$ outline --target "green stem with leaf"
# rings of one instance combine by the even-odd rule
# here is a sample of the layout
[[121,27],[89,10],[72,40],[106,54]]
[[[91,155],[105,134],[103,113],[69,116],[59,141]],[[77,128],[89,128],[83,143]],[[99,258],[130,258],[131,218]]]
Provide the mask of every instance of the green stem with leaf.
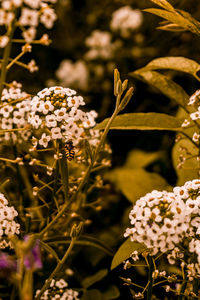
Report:
[[96,149],[90,164],[87,169],[85,174],[82,180],[77,189],[76,193],[73,195],[69,201],[65,202],[64,206],[62,208],[52,221],[38,234],[39,239],[40,238],[51,228],[70,206],[76,199],[78,195],[78,194],[82,189],[87,181],[88,178],[96,161],[98,154],[102,147],[104,143],[109,130],[113,121],[117,115],[119,111],[117,105],[111,117],[108,122],[104,131],[102,135],[99,143]]
[[65,254],[49,277],[45,283],[40,291],[40,292],[35,299],[35,300],[39,300],[44,292],[50,285],[52,280],[60,270],[63,266],[68,257],[71,252],[73,248],[75,243],[76,237],[72,237],[70,244]]

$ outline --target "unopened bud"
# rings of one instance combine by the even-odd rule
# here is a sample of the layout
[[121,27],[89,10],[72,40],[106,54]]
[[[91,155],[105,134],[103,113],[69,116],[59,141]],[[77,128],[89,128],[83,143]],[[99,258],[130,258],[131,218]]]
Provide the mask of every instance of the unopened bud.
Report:
[[119,79],[117,83],[117,89],[116,87],[117,93],[117,95],[121,95],[123,91],[122,88],[122,83],[120,79]]
[[123,81],[125,82],[122,83],[122,91],[124,92],[126,89],[128,84],[128,80],[127,79]]
[[126,107],[130,100],[133,94],[134,89],[132,86],[126,93],[121,102],[119,106],[120,111],[124,109]]
[[70,236],[72,237],[70,238],[75,238],[79,237],[83,228],[83,222],[80,222],[78,225],[76,224],[73,225],[71,231]]
[[120,81],[120,75],[118,70],[116,68],[114,71],[114,95],[117,96],[117,85],[119,79]]

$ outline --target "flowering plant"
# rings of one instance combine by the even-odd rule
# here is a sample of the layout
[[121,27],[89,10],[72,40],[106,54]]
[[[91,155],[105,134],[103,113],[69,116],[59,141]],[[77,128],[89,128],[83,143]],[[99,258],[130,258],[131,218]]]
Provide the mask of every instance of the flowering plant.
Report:
[[[43,50],[34,52],[40,46],[49,46],[51,42],[43,27],[51,30],[57,19],[54,34],[66,10],[69,16],[63,20],[68,24],[69,35],[75,23],[78,29],[82,21],[76,19],[76,2],[62,0],[1,0],[0,5],[0,56],[0,142],[0,274],[2,281],[0,291],[5,299],[37,300],[42,299],[124,299],[130,296],[134,298],[158,299],[161,290],[167,297],[199,299],[200,295],[199,283],[200,263],[200,182],[199,175],[200,107],[199,103],[200,93],[194,82],[199,79],[200,65],[194,60],[175,55],[155,58],[159,50],[145,44],[144,33],[148,36],[149,26],[145,29],[145,17],[142,11],[141,1],[136,8],[128,1],[113,4],[112,10],[107,0],[95,14],[87,12],[88,29],[76,40],[67,43],[68,57],[64,57],[64,39],[52,47],[52,64],[48,59],[48,65],[54,66],[55,77],[51,74],[46,75],[49,66],[39,72],[38,83],[34,74],[26,76],[18,70],[22,69],[31,73],[38,71],[38,67],[30,55],[43,56]],[[150,0],[160,8],[150,8],[145,11],[164,18],[158,29],[179,32],[189,31],[199,36],[200,23],[184,10],[175,8],[166,0]],[[123,81],[116,65],[122,67],[122,74],[130,71],[130,65],[144,64],[143,55],[152,59],[146,66],[128,74],[132,77],[147,83],[176,103],[169,102],[163,107],[156,104],[156,112],[148,112],[148,101],[142,106],[137,106],[138,90],[135,96],[136,102],[130,101],[134,92],[127,79]],[[191,97],[174,80],[175,74],[180,71],[193,78]],[[135,149],[139,139],[138,131],[143,131],[142,140],[145,149],[155,144],[159,150],[153,153]],[[124,155],[127,145],[135,148],[130,152],[124,165],[114,159],[117,151]],[[158,146],[159,141],[154,142],[153,133],[145,138],[145,131],[161,131],[163,145]],[[107,8],[109,16],[108,25],[97,27],[96,15],[102,18]],[[137,130],[137,135],[123,143],[123,135]],[[116,134],[117,146],[112,153],[112,137]],[[152,94],[143,84],[145,97]],[[170,135],[169,131],[177,133],[175,143]],[[71,55],[76,47],[82,55]],[[126,112],[131,105],[137,112]],[[114,107],[111,117],[103,119]],[[114,70],[114,88],[110,80]],[[113,169],[108,169],[111,165],[111,153],[113,156]],[[124,241],[115,254],[113,250]],[[168,152],[172,149],[172,164]],[[100,113],[95,112],[100,105]],[[102,90],[102,98],[98,93]],[[165,140],[166,135],[171,142]],[[130,288],[124,288],[121,283]]]

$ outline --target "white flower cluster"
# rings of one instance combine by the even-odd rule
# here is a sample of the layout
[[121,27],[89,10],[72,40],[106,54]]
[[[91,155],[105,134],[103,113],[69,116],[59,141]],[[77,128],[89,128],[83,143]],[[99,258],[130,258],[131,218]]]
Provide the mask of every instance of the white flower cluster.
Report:
[[[49,5],[54,3],[58,0],[2,0],[0,3],[0,26],[4,26],[7,28],[15,19],[15,14],[16,8],[21,8],[17,25],[22,31],[22,35],[25,40],[29,43],[35,39],[37,31],[36,32],[36,28],[41,22],[46,28],[51,29],[56,19],[57,18],[53,8]],[[5,35],[0,36],[0,47],[4,48],[7,44],[9,40],[5,33]],[[49,41],[47,35],[43,35],[41,43],[48,45]]]
[[[79,295],[78,292],[68,288],[68,283],[63,279],[61,279],[57,281],[53,279],[52,280],[50,286],[42,295],[40,299],[43,300],[50,300],[48,299],[55,300],[77,300],[81,299],[77,296]],[[37,290],[36,293],[35,298],[39,294],[40,290]]]
[[[154,190],[138,200],[129,215],[132,224],[132,228],[126,228],[125,237],[130,236],[132,241],[143,243],[152,251],[151,254],[154,255],[159,252],[165,252],[174,249],[175,246],[182,242],[184,238],[194,238],[195,242],[191,245],[196,245],[196,240],[200,233],[200,179],[196,179],[191,181],[187,181],[183,186],[175,187],[172,192],[162,191],[162,192]],[[199,264],[200,262],[200,251],[197,253],[198,246],[190,246],[189,250],[199,255]]]
[[[197,90],[190,98],[188,104],[188,105],[193,107],[195,111],[194,110],[191,114],[190,112],[190,119],[192,120],[185,119],[182,125],[182,127],[186,127],[190,126],[191,122],[191,120],[195,121],[199,119],[200,119],[200,90]],[[199,142],[199,135],[196,133],[194,133],[193,137],[193,141],[195,142]]]
[[90,48],[90,50],[86,53],[85,58],[89,60],[102,59],[106,59],[104,60],[110,59],[113,55],[113,51],[116,50],[117,46],[118,46],[117,43],[112,43],[112,37],[111,33],[106,31],[94,30],[89,37],[87,37],[85,42],[86,46]]
[[122,37],[127,38],[125,37],[129,37],[131,32],[136,29],[140,27],[143,21],[143,16],[141,12],[142,11],[136,10],[138,9],[134,10],[129,6],[124,6],[117,10],[112,14],[112,19],[110,25],[111,29],[114,31],[119,31]]
[[11,242],[8,242],[4,239],[7,234],[7,236],[10,235],[19,234],[20,225],[14,221],[14,219],[18,214],[17,212],[13,206],[11,207],[8,206],[8,202],[4,195],[1,192],[0,195],[0,249],[3,249],[7,247],[11,247],[12,249],[12,245]]
[[[79,107],[85,105],[83,97],[76,95],[76,91],[66,88],[55,86],[56,87],[46,88],[41,91],[32,99],[31,104],[31,112],[29,116],[29,122],[33,128],[38,129],[43,129],[43,132],[39,139],[39,145],[46,148],[49,142],[53,140],[61,140],[64,142],[72,140],[73,145],[77,145],[81,139],[91,137],[93,129],[91,129],[95,124],[95,118],[97,117],[97,113],[94,111],[86,112],[82,111]],[[94,139],[97,138],[93,134]]]
[[7,142],[11,141],[14,143],[20,143],[29,139],[31,133],[29,129],[22,130],[9,132],[9,130],[16,129],[22,129],[27,127],[28,115],[30,108],[30,102],[31,98],[27,93],[22,91],[19,84],[15,83],[12,88],[4,88],[2,95],[2,103],[0,106],[0,128],[6,131],[0,134],[0,141],[7,141]]
[[70,60],[67,60],[67,59],[62,61],[59,67],[56,72],[56,76],[59,80],[61,85],[65,87],[70,87],[79,88],[83,90],[86,90],[88,86],[88,82],[89,72],[86,64],[84,61],[80,60],[74,63]]
[[197,90],[190,98],[188,104],[189,105],[191,105],[195,107],[196,109],[196,111],[190,114],[190,118],[193,120],[197,120],[200,119],[200,90]]

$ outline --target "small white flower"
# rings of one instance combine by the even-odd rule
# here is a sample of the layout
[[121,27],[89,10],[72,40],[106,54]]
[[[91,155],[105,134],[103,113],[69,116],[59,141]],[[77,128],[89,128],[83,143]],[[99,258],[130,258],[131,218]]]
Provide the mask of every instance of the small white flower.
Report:
[[68,116],[68,114],[66,112],[66,108],[62,107],[63,108],[54,111],[54,112],[56,116],[56,120],[59,122],[63,121],[61,120],[66,120]]
[[26,30],[22,32],[22,35],[27,43],[31,43],[35,38],[36,34],[36,30],[35,27],[32,26],[30,27]]
[[19,111],[14,111],[13,114],[13,123],[18,125],[23,126],[25,122],[24,119],[24,113]]
[[60,279],[60,280],[56,282],[55,286],[56,286],[61,289],[67,287],[68,286],[67,282],[63,279]]
[[3,128],[1,129],[12,129],[13,125],[13,123],[12,119],[2,118],[1,122],[2,121],[1,127]]
[[45,149],[48,145],[48,141],[49,142],[51,138],[48,134],[47,136],[46,133],[43,133],[40,140],[39,139],[39,144],[45,147]]
[[61,131],[59,127],[55,127],[57,128],[52,128],[51,130],[52,138],[55,139],[61,139],[62,137]]
[[199,101],[200,95],[200,90],[197,90],[190,98],[188,104],[188,105],[192,105]]
[[119,30],[122,36],[125,37],[125,38],[130,36],[130,32],[140,27],[143,21],[143,16],[140,10],[134,10],[129,6],[124,6],[120,8],[113,13],[112,18],[110,25],[110,26],[113,31],[117,31]]
[[188,127],[190,125],[190,121],[187,119],[185,119],[181,126],[181,127],[185,128],[183,127]]
[[192,120],[196,120],[200,118],[200,112],[198,111],[195,112],[190,114],[190,116]]
[[53,111],[54,110],[54,106],[52,105],[50,101],[43,101],[42,106],[42,110],[41,110],[45,115],[48,114],[49,111]]
[[22,8],[22,12],[20,17],[19,20],[20,25],[25,26],[30,26],[37,27],[38,25],[39,12],[36,10],[26,8]]
[[52,114],[49,114],[51,115],[47,115],[45,118],[47,128],[48,127],[56,127],[57,125],[56,116]]
[[4,35],[2,36],[0,36],[0,48],[5,48],[9,41],[9,40],[8,36]]
[[13,106],[9,105],[7,105],[3,106],[0,110],[0,114],[4,115],[3,116],[3,117],[8,118],[10,114],[13,110]]
[[35,60],[32,59],[27,65],[28,68],[31,73],[34,73],[32,72],[38,71],[39,68],[38,67],[36,64]]
[[40,17],[40,22],[45,25],[46,28],[51,29],[53,26],[54,22],[57,18],[53,8],[47,7],[45,7],[43,11],[42,9],[42,13]]
[[42,123],[42,121],[38,115],[35,115],[34,118],[31,119],[31,124],[34,128],[38,129],[39,127]]

